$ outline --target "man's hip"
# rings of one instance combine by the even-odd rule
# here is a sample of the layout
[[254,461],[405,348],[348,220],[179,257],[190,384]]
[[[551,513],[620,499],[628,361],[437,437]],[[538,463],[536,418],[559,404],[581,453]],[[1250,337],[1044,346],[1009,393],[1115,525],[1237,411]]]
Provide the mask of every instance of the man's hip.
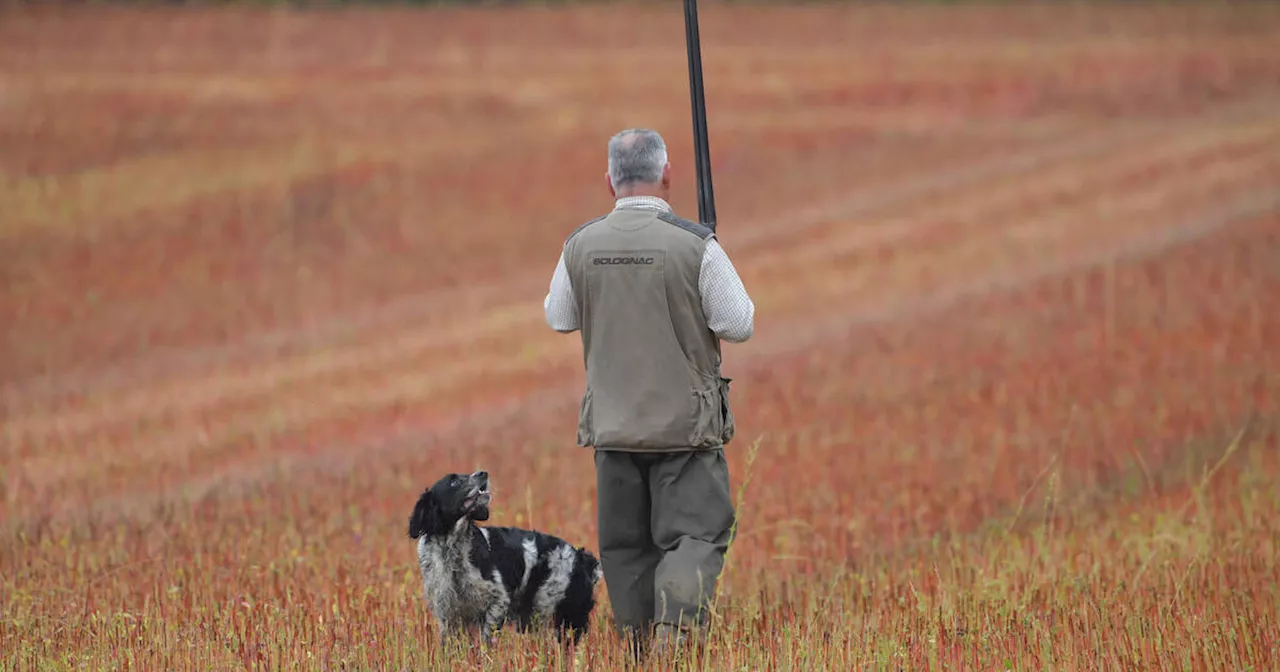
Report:
[[687,386],[681,384],[650,386],[640,385],[597,388],[589,384],[583,392],[578,420],[577,444],[599,449],[675,453],[693,450],[715,450],[727,445],[736,436],[736,421],[729,403],[729,378],[718,377]]
[[[683,537],[692,537],[716,544],[726,544],[735,518],[727,461],[722,447],[711,448],[657,451],[597,448],[594,454],[597,478],[601,534],[606,538],[618,538],[627,545],[647,541],[667,551]],[[647,534],[621,529],[624,523],[647,523]]]

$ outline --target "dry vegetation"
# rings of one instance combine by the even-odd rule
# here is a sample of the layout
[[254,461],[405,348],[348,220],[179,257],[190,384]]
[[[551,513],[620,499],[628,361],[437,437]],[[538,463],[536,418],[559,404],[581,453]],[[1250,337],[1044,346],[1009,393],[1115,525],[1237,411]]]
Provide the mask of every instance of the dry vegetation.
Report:
[[[666,132],[676,162],[679,211],[695,213],[680,11],[613,5],[547,10],[0,9],[0,422],[0,657],[4,669],[454,669],[478,655],[437,650],[404,524],[418,490],[442,471],[486,467],[496,478],[495,522],[535,525],[594,548],[594,482],[589,455],[572,444],[581,362],[577,342],[544,326],[540,302],[564,234],[609,205],[602,183],[604,138],[622,126],[648,124]],[[1280,397],[1280,50],[1280,11],[1261,5],[902,7],[852,4],[798,8],[704,6],[703,37],[721,237],[758,302],[757,338],[726,350],[741,436],[728,451],[742,514],[704,667],[712,669],[1277,669]],[[489,661],[498,669],[540,669],[566,663],[549,642],[506,637]],[[605,602],[577,663],[593,670],[621,665]]]

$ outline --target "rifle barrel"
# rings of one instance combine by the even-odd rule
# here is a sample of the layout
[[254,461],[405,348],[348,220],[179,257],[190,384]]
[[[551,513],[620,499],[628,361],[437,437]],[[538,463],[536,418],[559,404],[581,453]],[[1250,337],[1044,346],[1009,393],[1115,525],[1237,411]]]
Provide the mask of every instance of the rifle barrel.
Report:
[[698,209],[700,222],[715,231],[716,218],[711,169],[703,79],[703,74],[697,8],[697,0],[684,0],[686,36],[695,156],[695,168],[697,179]]

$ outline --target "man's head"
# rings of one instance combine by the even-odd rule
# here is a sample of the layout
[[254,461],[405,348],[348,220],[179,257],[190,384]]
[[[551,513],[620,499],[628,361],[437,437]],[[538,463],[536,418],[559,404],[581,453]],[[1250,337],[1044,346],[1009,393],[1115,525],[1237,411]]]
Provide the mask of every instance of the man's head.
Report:
[[617,198],[642,195],[655,196],[669,200],[670,170],[665,143],[657,132],[647,129],[627,129],[610,138],[608,149],[608,177],[610,192]]

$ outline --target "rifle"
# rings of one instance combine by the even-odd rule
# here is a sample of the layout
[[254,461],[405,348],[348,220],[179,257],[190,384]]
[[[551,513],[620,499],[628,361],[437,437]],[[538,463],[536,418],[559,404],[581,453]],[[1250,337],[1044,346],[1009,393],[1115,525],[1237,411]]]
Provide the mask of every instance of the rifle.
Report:
[[695,156],[695,168],[697,180],[698,214],[701,223],[715,232],[716,219],[710,160],[703,80],[697,8],[697,0],[684,0],[686,36]]

